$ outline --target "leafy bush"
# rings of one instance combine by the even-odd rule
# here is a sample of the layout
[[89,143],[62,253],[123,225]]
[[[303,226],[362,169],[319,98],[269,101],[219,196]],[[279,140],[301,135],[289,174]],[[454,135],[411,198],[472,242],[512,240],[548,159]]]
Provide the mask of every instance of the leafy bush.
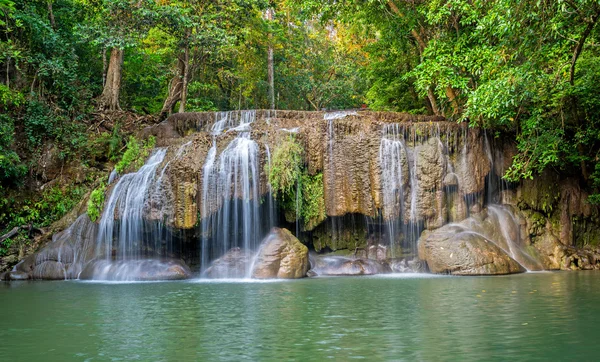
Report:
[[103,183],[96,189],[91,192],[87,207],[87,213],[91,221],[95,222],[99,218],[102,213],[103,205],[104,207],[106,185]]
[[137,168],[141,167],[153,148],[154,148],[156,142],[155,137],[151,136],[144,142],[138,141],[134,136],[130,136],[130,137],[127,143],[127,148],[121,160],[116,164],[115,168],[118,173],[121,174],[126,170],[134,166]]
[[301,168],[303,165],[303,158],[304,150],[300,144],[296,141],[292,134],[286,140],[282,142],[278,148],[273,152],[270,169],[266,170],[269,177],[269,182],[275,195],[282,200],[295,200],[296,188],[296,183],[300,180],[301,172]]

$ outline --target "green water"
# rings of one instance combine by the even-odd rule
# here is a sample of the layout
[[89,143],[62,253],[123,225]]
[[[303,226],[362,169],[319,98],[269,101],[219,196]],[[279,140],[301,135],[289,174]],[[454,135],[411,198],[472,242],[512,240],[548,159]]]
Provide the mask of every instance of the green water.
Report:
[[321,278],[269,283],[177,282],[122,284],[108,284],[75,282],[25,282],[0,284],[0,361],[71,361],[138,360],[142,361],[223,360],[349,360],[353,359],[427,361],[454,360],[571,360],[584,361],[600,359],[600,272],[561,272],[528,274],[500,277],[375,277]]

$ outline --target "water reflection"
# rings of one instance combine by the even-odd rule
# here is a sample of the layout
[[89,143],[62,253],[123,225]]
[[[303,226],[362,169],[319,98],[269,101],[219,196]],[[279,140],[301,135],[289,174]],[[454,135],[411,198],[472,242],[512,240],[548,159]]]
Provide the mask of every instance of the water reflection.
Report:
[[588,359],[599,351],[596,342],[600,334],[595,327],[600,320],[599,291],[600,272],[532,273],[504,277],[382,278],[327,278],[271,283],[204,283],[188,282],[109,284],[71,282],[21,283],[2,284],[0,316],[0,360],[6,360],[204,360],[346,360],[357,358],[372,360],[427,360]]

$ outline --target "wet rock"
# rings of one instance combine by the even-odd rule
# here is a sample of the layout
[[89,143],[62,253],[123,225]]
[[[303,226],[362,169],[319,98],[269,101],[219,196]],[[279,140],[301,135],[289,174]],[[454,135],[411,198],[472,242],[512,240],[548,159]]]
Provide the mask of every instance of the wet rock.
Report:
[[431,272],[443,274],[466,275],[487,275],[506,274],[524,272],[524,268],[494,243],[481,235],[452,225],[448,225],[432,232],[426,230],[419,240],[419,258],[426,261]]
[[20,263],[15,266],[15,270],[21,272],[28,274],[32,273],[35,266],[36,256],[35,254],[32,254],[23,259]]
[[344,257],[328,256],[319,256],[314,258],[313,258],[308,275],[312,277],[317,276],[341,276],[364,275],[373,275],[378,274],[391,273],[392,271],[388,263],[369,259],[357,259]]
[[394,273],[423,273],[428,272],[427,265],[424,261],[417,259],[401,258],[403,259],[393,259],[389,261],[389,265]]
[[67,270],[68,266],[60,262],[54,261],[45,261],[40,264],[36,265],[32,277],[33,279],[50,280],[62,280],[67,279],[68,274]]
[[61,262],[65,264],[69,264],[73,262],[74,258],[74,251],[70,244],[62,243],[52,243],[45,248],[40,251],[36,256],[36,264],[40,264],[46,261],[57,261]]
[[30,275],[27,273],[16,271],[10,271],[12,272],[7,272],[6,278],[5,280],[17,281],[26,280],[30,279]]
[[443,185],[447,187],[454,186],[458,186],[458,179],[456,175],[457,174],[449,173],[444,177],[443,184]]
[[247,276],[249,268],[253,259],[253,254],[250,252],[237,247],[229,250],[226,254],[212,262],[211,266],[204,271],[204,276],[211,278],[243,278]]
[[388,256],[388,247],[383,245],[371,245],[364,249],[356,250],[355,257],[382,261],[386,260]]
[[273,228],[262,244],[257,254],[252,273],[252,277],[261,279],[268,278],[283,278],[287,279],[300,278],[305,277],[309,266],[308,255],[308,248],[304,245],[287,229]]
[[191,272],[189,268],[186,264],[179,260],[163,259],[145,259],[143,260],[117,261],[108,261],[104,260],[94,261],[87,264],[79,276],[80,279],[89,280],[133,281],[177,280],[190,278]]

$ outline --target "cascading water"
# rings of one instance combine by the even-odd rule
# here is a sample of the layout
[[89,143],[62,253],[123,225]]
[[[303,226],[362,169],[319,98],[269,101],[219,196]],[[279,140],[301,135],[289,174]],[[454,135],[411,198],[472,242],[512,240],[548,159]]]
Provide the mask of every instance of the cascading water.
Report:
[[[218,112],[216,122],[212,129],[213,143],[203,167],[201,238],[201,269],[206,270],[210,261],[234,248],[242,248],[244,253],[256,250],[265,232],[272,224],[271,211],[264,213],[261,208],[260,189],[260,154],[258,144],[250,138],[251,125],[255,119],[255,111]],[[236,136],[221,153],[217,160],[217,137],[224,132],[237,132]],[[230,272],[225,271],[226,277],[239,277],[237,269]],[[243,277],[250,277],[251,264],[247,263]]]
[[143,213],[148,197],[150,187],[155,178],[158,167],[162,163],[166,153],[166,149],[158,149],[137,172],[122,176],[112,192],[108,202],[105,207],[99,226],[99,230],[96,255],[99,257],[103,256],[107,259],[111,259],[114,251],[116,258],[124,260],[139,259],[142,255],[143,246],[152,240],[144,235],[145,221],[143,217]]
[[392,256],[394,256],[396,244],[401,235],[406,233],[406,229],[403,222],[405,193],[408,173],[408,158],[404,143],[404,138],[399,129],[398,124],[391,124],[389,125],[384,125],[379,152],[382,173],[381,177],[383,198],[383,216],[386,221],[388,239],[389,245],[392,251]]

